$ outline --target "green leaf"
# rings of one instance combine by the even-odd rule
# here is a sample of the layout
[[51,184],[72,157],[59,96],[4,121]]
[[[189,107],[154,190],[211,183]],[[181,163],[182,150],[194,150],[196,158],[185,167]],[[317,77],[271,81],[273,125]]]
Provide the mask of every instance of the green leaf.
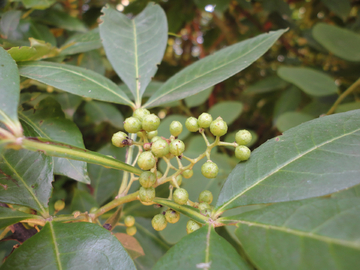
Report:
[[72,31],[86,32],[87,29],[83,21],[71,16],[69,13],[60,10],[50,9],[43,13],[45,14],[38,19],[46,24],[49,24],[55,26],[59,28],[63,28]]
[[340,191],[341,192],[337,192],[331,195],[332,198],[342,199],[345,198],[350,198],[354,197],[356,198],[360,198],[360,184],[349,189]]
[[185,122],[187,118],[186,116],[180,115],[174,114],[176,115],[171,115],[162,120],[158,129],[158,134],[163,137],[168,138],[171,136],[170,132],[169,127],[172,121],[178,121],[183,125],[183,129],[182,133],[178,136],[178,139],[183,140],[190,134],[190,132],[185,126]]
[[110,62],[117,73],[129,88],[135,98],[137,104],[141,104],[141,98],[147,86],[157,71],[157,66],[161,61],[163,57],[167,43],[167,26],[166,15],[160,6],[150,2],[142,12],[132,19],[130,19],[125,15],[108,6],[104,7],[101,11],[105,14],[100,18],[103,20],[99,27],[104,48]]
[[[18,27],[19,23],[22,13],[20,10],[9,10],[1,15],[0,26],[0,32],[4,38],[8,38],[9,35]],[[0,57],[3,58],[3,56]]]
[[216,207],[219,213],[225,210],[244,205],[267,203],[296,200],[320,196],[333,193],[337,191],[351,187],[360,183],[359,173],[360,169],[359,165],[360,159],[359,153],[360,149],[359,137],[360,131],[360,110],[345,113],[326,116],[307,122],[287,131],[282,135],[268,141],[255,150],[248,161],[238,164],[229,176],[222,189]]
[[346,112],[348,111],[360,109],[360,102],[352,102],[350,103],[346,103],[339,105],[335,111],[337,113]]
[[55,0],[21,0],[26,8],[28,9],[32,8],[33,9],[45,9],[49,7],[57,1]]
[[[169,224],[168,222],[168,226],[163,230],[159,232],[160,235],[163,240],[167,243],[171,245],[178,243],[181,239],[187,235],[186,229],[186,225],[190,218],[184,215],[180,215],[180,218],[178,222],[174,224]],[[165,212],[168,209],[164,209]]]
[[245,262],[231,245],[227,241],[217,234],[212,226],[207,225],[185,237],[177,244],[170,249],[157,263],[153,269],[156,270],[166,270],[170,268],[173,270],[194,269],[225,269],[229,270],[234,269],[238,270],[245,269],[250,269]]
[[84,109],[87,114],[88,117],[90,117],[91,121],[95,123],[95,124],[99,124],[103,122],[107,122],[113,126],[119,129],[123,128],[123,123],[124,119],[121,113],[120,112],[114,105],[107,103],[95,101],[90,101],[85,104]]
[[71,204],[71,212],[78,211],[83,212],[87,211],[88,213],[92,207],[99,207],[99,205],[93,196],[88,193],[88,192],[81,190],[75,189]]
[[85,33],[77,34],[75,34],[68,39],[62,47],[61,50],[61,55],[68,55],[86,52],[89,51],[96,49],[101,48],[102,45],[99,33],[99,29],[95,27],[95,29],[89,31]]
[[144,107],[154,107],[162,104],[181,99],[196,94],[228,78],[246,68],[266,52],[274,43],[286,30],[277,30],[241,42],[228,47],[217,52],[212,55],[202,59],[187,67],[169,79],[149,100]]
[[246,89],[243,94],[260,94],[270,92],[281,89],[285,88],[288,84],[288,83],[277,76],[272,76],[262,79],[254,84],[253,84],[246,88]]
[[233,123],[240,115],[242,111],[243,107],[242,103],[241,102],[233,101],[225,101],[218,103],[209,109],[208,113],[211,114],[214,120],[218,117],[222,117],[225,122],[229,125]]
[[4,207],[0,207],[0,229],[21,221],[26,219],[30,219],[35,217],[36,216],[27,213],[15,210],[10,208]]
[[291,17],[292,12],[289,6],[286,1],[282,0],[264,0],[262,1],[263,7],[264,9],[270,12],[277,12],[282,16],[287,16],[286,20],[287,19],[290,19]]
[[315,118],[314,117],[310,115],[304,113],[298,112],[285,112],[279,116],[275,122],[275,125],[281,133],[289,129],[297,126],[303,123],[311,120]]
[[36,269],[84,269],[107,269],[130,270],[136,270],[135,265],[128,254],[118,240],[110,232],[96,224],[80,222],[78,223],[64,223],[48,222],[39,232],[29,239],[11,254],[0,269],[27,269],[31,268]]
[[52,95],[52,97],[58,101],[61,106],[61,107],[67,118],[72,119],[75,112],[81,103],[83,99],[80,97],[76,95],[69,94],[69,93],[64,92],[56,95]]
[[333,12],[344,20],[348,17],[351,10],[351,5],[350,0],[344,0],[340,1],[336,0],[322,0],[323,3]]
[[272,205],[265,208],[238,215],[239,221],[236,233],[245,252],[258,269],[276,269],[280,270],[295,269],[315,269],[319,270],[340,269],[357,269],[360,264],[360,232],[358,228],[360,221],[360,199],[355,197],[350,199],[320,199],[281,203]]
[[20,92],[20,84],[19,73],[15,61],[11,57],[4,49],[0,47],[0,97],[1,95],[0,104],[0,121],[4,122],[8,127],[14,131],[18,131],[19,134],[21,129],[17,114],[17,109],[19,100]]
[[105,77],[95,72],[82,68],[69,65],[47,62],[27,62],[19,64],[20,75],[29,78],[39,81],[70,93],[99,100],[116,103],[129,105],[132,106],[133,104],[122,90],[114,83]]
[[14,143],[13,142],[13,140],[0,140],[0,154],[2,154],[5,150],[8,144]]
[[[35,136],[43,137],[52,140],[61,141],[64,143],[73,145],[80,148],[84,148],[84,145],[81,132],[73,122],[65,118],[60,106],[53,98],[46,98],[40,102],[36,109],[23,112],[19,112],[20,118],[26,123],[33,128],[37,135]],[[54,174],[64,175],[81,182],[90,183],[87,171],[87,164],[82,161],[73,160],[62,158],[54,158]]]
[[274,112],[273,117],[273,123],[276,122],[277,118],[284,113],[291,111],[295,111],[297,109],[301,102],[301,98],[302,98],[300,89],[293,85],[289,89],[285,90],[277,100],[275,104]]
[[53,35],[48,26],[45,25],[40,23],[37,23],[31,20],[27,20],[19,27],[18,28],[21,32],[23,36],[23,39],[27,39],[32,38],[39,40],[45,41],[45,42],[49,43],[55,47],[56,47],[57,43],[55,36]]
[[287,81],[297,86],[306,93],[313,96],[325,96],[335,94],[339,91],[334,81],[331,77],[324,73],[310,68],[298,67],[287,67],[283,66],[278,69],[278,76]]
[[184,100],[187,107],[190,108],[196,107],[204,103],[209,97],[212,92],[214,87],[212,86],[205,90],[196,94],[185,98]]
[[358,49],[360,45],[360,35],[352,31],[336,26],[323,23],[317,23],[313,29],[312,33],[314,38],[318,42],[329,51],[335,55],[339,57],[348,61],[353,61],[357,62],[360,61],[360,53]]
[[[117,195],[120,186],[123,173],[121,170],[110,169],[100,166],[92,164],[88,164],[88,168],[89,174],[91,181],[91,185],[93,188],[93,195],[100,206],[105,202],[112,196]],[[109,155],[121,161],[125,161],[126,148],[117,148],[111,144],[107,144],[98,151],[100,153],[104,155]]]
[[0,156],[0,182],[2,186],[0,188],[0,201],[4,203],[16,204],[29,207],[43,213],[47,212],[48,201],[51,194],[53,177],[53,167],[52,158],[47,156],[42,153],[25,150],[15,150],[9,149]]

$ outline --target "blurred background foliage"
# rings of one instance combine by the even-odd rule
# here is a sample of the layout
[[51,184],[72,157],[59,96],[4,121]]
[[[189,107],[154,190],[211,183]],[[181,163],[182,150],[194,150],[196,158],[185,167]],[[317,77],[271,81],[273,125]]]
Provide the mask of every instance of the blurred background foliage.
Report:
[[[154,79],[147,89],[145,100],[166,80],[184,67],[225,47],[269,31],[284,28],[290,28],[266,54],[242,72],[194,96],[153,109],[163,121],[158,133],[167,135],[169,123],[174,119],[184,122],[188,116],[198,117],[203,111],[209,111],[214,117],[221,116],[229,123],[229,133],[224,140],[234,142],[234,132],[245,127],[253,133],[252,149],[288,129],[301,123],[321,116],[327,113],[341,95],[341,103],[329,112],[342,112],[360,108],[360,93],[355,89],[345,92],[360,76],[360,0],[153,0],[165,9],[169,27],[169,38],[164,58]],[[131,17],[142,11],[149,1],[145,0],[116,0],[112,1],[92,0],[0,0],[0,43],[16,61],[39,60],[61,62],[88,68],[108,77],[128,91],[114,71],[105,55],[98,32],[102,7],[107,3]],[[123,119],[131,115],[132,111],[125,106],[87,99],[67,93],[28,79],[22,79],[21,110],[36,108],[40,101],[50,96],[59,103],[66,117],[74,121],[82,132],[86,148],[121,158],[126,154],[123,149],[115,149],[108,144],[113,133],[122,129]],[[61,198],[69,205],[61,213],[70,213],[74,210],[86,211],[102,205],[115,195],[123,173],[112,170],[102,172],[94,165],[89,165],[88,169],[92,185],[85,186],[62,176],[57,176],[50,204]],[[205,187],[213,191],[215,198],[228,174],[236,164],[230,148],[221,148],[215,157],[221,169],[219,176],[211,181],[201,178],[199,171],[194,171],[200,187],[190,187],[188,179],[184,179],[183,186],[189,190],[191,200]],[[188,156],[194,156],[203,151],[198,135],[191,134],[185,130],[180,138],[186,141]],[[149,211],[148,207],[133,203],[125,208],[125,213],[135,213],[140,216],[149,217],[160,210]],[[165,246],[176,243],[181,237],[165,229],[160,235],[165,242],[159,252],[159,256],[166,250]],[[149,227],[148,220],[140,220],[142,233]],[[9,245],[2,244],[0,255],[4,256]],[[30,50],[28,58],[18,50]],[[223,236],[230,239],[231,235],[224,229]],[[137,262],[147,259],[140,257]],[[149,244],[149,253],[153,247]]]

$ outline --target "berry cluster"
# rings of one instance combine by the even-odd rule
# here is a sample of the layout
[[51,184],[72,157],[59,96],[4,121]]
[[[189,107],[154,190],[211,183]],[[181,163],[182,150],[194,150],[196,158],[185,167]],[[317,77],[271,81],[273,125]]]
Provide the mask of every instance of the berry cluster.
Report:
[[[198,208],[203,215],[210,216],[212,208],[210,204],[213,199],[211,192],[206,190],[202,192],[199,197],[199,202],[190,202],[188,193],[184,188],[180,188],[182,181],[182,177],[190,179],[193,175],[193,166],[206,156],[207,160],[202,166],[201,171],[206,178],[213,178],[217,177],[219,170],[217,164],[211,161],[210,157],[212,149],[216,146],[231,146],[235,147],[235,157],[241,161],[245,161],[249,159],[251,152],[247,145],[251,142],[252,138],[251,133],[246,130],[241,130],[236,133],[234,144],[220,141],[220,137],[227,133],[228,127],[225,121],[220,117],[214,120],[210,114],[206,113],[202,113],[198,118],[190,117],[185,121],[185,127],[191,132],[199,132],[203,137],[207,147],[206,151],[194,159],[184,156],[185,144],[178,137],[181,133],[183,129],[183,125],[178,121],[173,121],[170,125],[169,129],[171,134],[170,138],[166,138],[159,136],[157,130],[160,124],[160,120],[155,114],[151,114],[147,109],[139,108],[134,112],[132,117],[127,118],[124,122],[124,128],[126,132],[136,134],[138,136],[131,136],[121,131],[114,134],[112,138],[112,143],[118,147],[122,147],[134,145],[139,148],[139,152],[135,160],[133,165],[137,164],[143,171],[138,178],[133,175],[127,190],[128,191],[132,182],[138,180],[141,186],[139,190],[138,200],[145,205],[151,205],[156,195],[155,188],[167,182],[170,182],[170,194],[169,199],[180,205],[189,205],[193,207]],[[159,231],[164,229],[168,223],[175,223],[180,219],[180,214],[172,209],[169,209],[153,217],[152,224],[154,229]],[[166,162],[167,168],[164,174],[158,171],[157,166],[160,157]],[[188,234],[201,226],[194,221],[190,220],[187,225]],[[128,234],[132,235],[136,233],[136,229],[130,221],[125,221]],[[215,136],[215,141],[210,144],[204,132],[209,128],[211,134]],[[170,161],[173,157],[177,160],[178,167],[173,166]],[[185,159],[191,163],[184,167],[181,159]],[[176,170],[174,174],[170,174],[170,169]],[[173,193],[173,187],[177,188]],[[134,217],[128,216],[129,219]]]

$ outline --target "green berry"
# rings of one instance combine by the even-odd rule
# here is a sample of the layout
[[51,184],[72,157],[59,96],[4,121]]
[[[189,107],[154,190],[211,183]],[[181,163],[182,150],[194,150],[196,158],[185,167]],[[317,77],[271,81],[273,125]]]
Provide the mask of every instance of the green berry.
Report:
[[162,214],[158,214],[154,216],[151,223],[152,223],[153,228],[157,231],[161,231],[165,229],[167,225],[167,221],[164,215]]
[[178,156],[182,154],[183,153],[185,149],[185,145],[181,140],[177,139],[175,140],[173,140],[170,144],[170,153],[176,156]]
[[208,128],[212,122],[213,120],[212,116],[210,114],[206,113],[202,113],[198,118],[198,123],[199,127],[204,128]]
[[139,197],[141,201],[147,203],[152,201],[155,197],[155,188],[152,187],[148,188],[140,187],[139,192]]
[[28,207],[25,207],[23,206],[16,209],[19,211],[24,212],[30,214],[32,214],[32,210]]
[[157,140],[162,139],[160,136],[154,136],[151,140],[152,143],[156,142]]
[[165,216],[165,217],[167,221],[168,222],[173,224],[178,222],[180,218],[180,213],[175,211],[171,209],[170,209],[166,211]]
[[158,135],[158,131],[156,130],[152,131],[151,131],[147,133],[147,136],[149,140],[153,139],[154,137]]
[[143,172],[142,172],[139,178],[139,182],[142,187],[147,188],[152,187],[156,182],[156,175],[153,173],[149,171],[145,171]]
[[149,170],[154,167],[156,163],[156,159],[155,158],[151,151],[146,151],[142,153],[139,156],[137,163],[139,167],[143,170]]
[[182,181],[182,176],[181,175],[177,175],[179,176],[175,176],[177,177],[175,178],[178,185],[179,187],[181,185]]
[[205,190],[201,192],[199,196],[199,201],[200,203],[204,202],[209,204],[213,201],[213,197],[212,193],[209,190]]
[[185,124],[186,128],[191,132],[197,132],[199,129],[198,120],[194,117],[190,117],[186,120]]
[[227,126],[226,122],[220,117],[219,116],[216,120],[212,121],[210,125],[210,129],[211,133],[215,136],[220,136],[218,137],[225,135],[227,132],[228,127]]
[[162,177],[164,175],[159,171],[157,169],[156,174],[156,179],[158,179]]
[[184,178],[188,179],[192,177],[193,175],[193,170],[185,170],[182,174]]
[[145,116],[150,115],[150,113],[147,109],[143,108],[138,108],[140,109],[135,110],[133,114],[133,118],[134,117],[140,120],[141,123],[145,117]]
[[144,143],[143,147],[144,151],[148,151],[151,150],[152,144],[150,143]]
[[170,130],[171,135],[175,137],[179,136],[181,133],[183,129],[183,125],[178,121],[172,121],[172,123],[171,123],[169,128]]
[[98,209],[98,207],[92,207],[89,212],[92,214],[94,214]]
[[124,223],[126,227],[130,227],[134,226],[135,222],[135,218],[133,216],[129,215],[130,216],[126,216],[124,220]]
[[124,122],[124,129],[129,133],[135,133],[139,132],[142,128],[142,126],[140,120],[134,117],[128,117],[130,118],[126,118]]
[[251,150],[247,147],[242,145],[235,147],[235,157],[241,161],[245,161],[248,160],[251,154]]
[[124,139],[126,141],[128,137],[129,136],[125,133],[120,131],[118,132],[114,134],[113,133],[112,140],[112,144],[117,147],[123,147],[127,145],[125,144],[123,144]]
[[252,138],[252,136],[250,132],[246,130],[240,130],[236,133],[235,138],[235,140],[237,144],[242,145],[247,145],[251,142]]
[[217,175],[219,171],[218,166],[213,162],[209,160],[203,164],[201,168],[202,175],[208,178],[215,178]]
[[150,114],[150,115],[145,116],[142,122],[142,126],[143,130],[149,132],[157,130],[160,124],[160,120],[159,117],[154,114]]
[[65,202],[62,200],[57,200],[54,205],[54,207],[56,211],[60,211],[64,209],[65,205]]
[[136,227],[134,226],[126,228],[126,233],[131,236],[135,235],[137,231]]
[[152,144],[151,149],[151,150],[155,157],[162,157],[168,154],[170,150],[169,149],[169,145],[166,140],[160,139],[158,140]]
[[178,188],[174,191],[173,196],[173,200],[178,204],[182,205],[186,204],[189,198],[188,192],[184,189],[182,188]]
[[190,220],[187,222],[186,229],[187,233],[189,234],[195,231],[201,227],[198,223],[192,220]]
[[200,211],[200,213],[205,214],[207,214],[211,209],[209,204],[205,202],[203,202],[199,204],[198,208]]

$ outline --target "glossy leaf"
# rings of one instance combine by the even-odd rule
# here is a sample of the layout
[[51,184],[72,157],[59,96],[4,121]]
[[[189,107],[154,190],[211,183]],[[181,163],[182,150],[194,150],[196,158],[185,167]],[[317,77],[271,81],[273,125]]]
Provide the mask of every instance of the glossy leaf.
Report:
[[73,116],[75,112],[81,103],[83,99],[80,97],[76,95],[69,94],[69,93],[64,92],[56,95],[52,95],[53,99],[54,97],[60,105],[67,118],[72,119]]
[[158,105],[181,99],[196,94],[228,78],[246,68],[267,51],[274,43],[286,30],[279,30],[263,34],[258,36],[241,42],[228,47],[217,52],[212,55],[202,59],[187,67],[169,79],[149,100],[144,107],[154,107]]
[[0,22],[0,32],[4,38],[8,38],[8,37],[17,27],[19,23],[22,13],[20,10],[10,10],[2,14]]
[[[89,174],[91,181],[91,185],[93,188],[93,195],[98,203],[101,205],[106,201],[112,196],[117,195],[121,183],[123,172],[120,170],[110,169],[100,166],[92,164],[88,164],[88,168]],[[109,155],[121,161],[125,161],[126,148],[118,148],[110,144],[107,144],[98,151],[100,153],[104,155]]]
[[52,158],[47,156],[42,153],[25,150],[15,150],[9,149],[0,156],[0,182],[2,185],[0,188],[0,201],[4,203],[16,204],[29,207],[45,214],[48,205],[48,201],[51,194],[53,177],[53,167]]
[[348,103],[340,104],[335,111],[337,113],[346,112],[348,111],[360,109],[360,102],[350,102],[352,103]]
[[315,25],[312,33],[316,41],[320,43],[324,47],[328,50],[335,55],[348,61],[360,61],[360,53],[358,49],[360,45],[360,35],[347,29],[341,28],[337,26],[323,23],[319,23]]
[[64,11],[53,9],[49,9],[43,14],[45,15],[39,18],[39,19],[43,22],[57,27],[66,29],[71,31],[75,31],[84,32],[87,30],[85,24],[77,18],[73,17],[68,13]]
[[49,7],[57,1],[55,0],[21,0],[26,8],[29,9],[31,8],[36,9],[45,9]]
[[297,126],[305,122],[312,120],[313,118],[312,116],[304,113],[298,112],[285,112],[278,117],[275,123],[275,125],[281,133],[289,129]]
[[99,26],[101,36],[106,54],[114,69],[120,77],[130,89],[137,103],[141,104],[141,98],[147,86],[157,71],[157,66],[162,60],[167,42],[167,22],[165,13],[159,5],[149,3],[142,12],[132,19],[130,19],[125,15],[108,6],[101,10],[104,14],[101,18],[103,22]]
[[[159,232],[160,235],[163,240],[167,243],[171,245],[178,243],[181,239],[187,235],[186,229],[186,225],[190,218],[184,215],[180,215],[180,218],[178,222],[174,224],[170,224],[168,223],[167,227],[163,230]],[[168,210],[165,206],[164,211]]]
[[1,206],[0,209],[0,229],[4,228],[8,226],[26,219],[34,218],[34,215],[29,214],[24,212],[18,211],[17,210]]
[[136,270],[135,265],[128,254],[118,240],[110,232],[96,224],[80,222],[81,223],[64,223],[48,222],[41,231],[29,239],[11,254],[0,269],[42,269],[46,268],[51,269],[89,269],[90,266],[93,269],[108,269],[131,270]]
[[21,21],[21,25],[17,28],[22,32],[23,38],[23,39],[27,39],[32,38],[43,41],[49,43],[55,47],[57,46],[57,42],[55,37],[50,30],[48,26],[40,23],[38,23],[32,20],[28,20],[24,21]]
[[86,97],[109,102],[131,105],[132,103],[128,98],[124,92],[111,81],[95,72],[82,68],[69,65],[47,62],[27,62],[25,63],[19,64],[20,75],[29,78],[33,79],[79,96]]
[[68,55],[86,52],[92,50],[100,48],[102,45],[99,33],[99,29],[95,27],[95,29],[89,31],[85,33],[76,34],[70,37],[65,43],[62,47],[61,54],[62,55]]
[[344,0],[340,1],[336,0],[322,0],[323,3],[333,12],[337,15],[344,19],[349,16],[350,11],[351,9],[351,5],[350,0]]
[[211,114],[214,120],[218,117],[220,116],[228,125],[232,124],[240,115],[242,111],[243,107],[242,103],[241,102],[233,101],[225,101],[218,103],[209,109],[208,113]]
[[245,252],[258,269],[277,269],[281,270],[294,269],[316,269],[320,270],[355,269],[360,265],[360,233],[358,226],[360,219],[360,199],[355,197],[350,199],[320,199],[281,203],[272,205],[262,209],[249,212],[237,216],[240,221],[236,233]]
[[287,112],[296,110],[300,104],[302,98],[301,91],[300,89],[295,86],[293,86],[288,89],[285,90],[278,99],[275,104],[274,112],[273,117],[273,122],[275,122],[280,115]]
[[82,212],[82,213],[86,211],[89,212],[91,208],[96,207],[98,208],[99,206],[94,197],[87,192],[82,190],[75,189],[73,197],[71,203],[71,212],[78,211]]
[[19,73],[15,61],[11,57],[4,49],[0,47],[0,97],[1,95],[0,104],[0,121],[4,122],[7,125],[12,125],[19,126],[19,123],[17,113],[17,108],[19,100],[20,92],[20,84]]
[[337,87],[334,81],[331,77],[324,73],[310,68],[300,67],[287,67],[283,66],[278,69],[278,76],[287,81],[294,84],[306,93],[313,96],[325,96],[329,95],[336,94],[338,91]]
[[185,98],[184,100],[187,107],[192,108],[200,105],[204,103],[209,97],[212,92],[214,87],[208,87],[210,88],[206,89],[203,91],[191,96]]
[[116,238],[117,238],[129,254],[130,256],[133,260],[141,256],[145,256],[144,251],[143,249],[135,237],[129,235],[125,233],[115,233]]
[[271,76],[263,79],[253,84],[246,88],[246,89],[243,94],[260,94],[269,92],[285,88],[288,84],[288,83],[277,76]]
[[360,184],[349,189],[340,191],[341,192],[337,192],[331,195],[332,198],[339,198],[337,199],[350,198],[354,197],[356,198],[360,198]]
[[119,129],[123,128],[123,123],[124,119],[121,113],[120,112],[114,105],[107,103],[95,101],[90,101],[85,104],[84,109],[87,114],[87,118],[88,116],[94,124],[99,124],[103,122],[106,122]]
[[[39,103],[35,110],[30,110],[23,112],[18,112],[21,119],[34,129],[37,134],[36,136],[43,137],[52,140],[60,141],[64,143],[73,145],[80,148],[84,148],[84,145],[81,132],[78,128],[72,121],[65,119],[64,113],[63,113],[59,104],[53,98],[46,98]],[[87,164],[82,161],[73,160],[62,158],[54,158],[54,173],[66,176],[81,182],[90,183],[87,171]]]
[[287,131],[282,135],[268,141],[255,150],[248,161],[238,164],[227,179],[221,191],[216,207],[219,213],[229,209],[243,205],[298,200],[330,194],[343,189],[349,188],[360,183],[359,173],[360,149],[359,137],[360,133],[360,110],[327,116],[307,122]]
[[231,245],[224,239],[216,233],[214,228],[208,225],[207,225],[185,237],[177,244],[170,249],[157,263],[153,269],[156,270],[166,270],[170,268],[173,270],[194,269],[232,269],[237,270],[246,269],[250,269],[245,262]]

